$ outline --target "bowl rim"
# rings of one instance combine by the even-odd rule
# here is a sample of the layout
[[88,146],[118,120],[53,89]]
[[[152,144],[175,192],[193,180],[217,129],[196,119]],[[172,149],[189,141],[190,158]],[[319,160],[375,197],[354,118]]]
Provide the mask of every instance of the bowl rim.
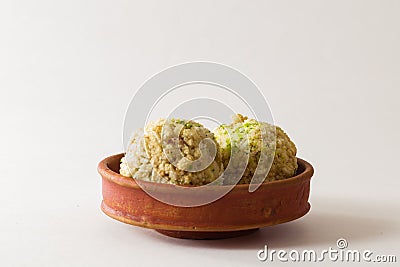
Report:
[[[126,177],[110,169],[109,165],[110,161],[115,160],[115,158],[118,158],[118,162],[124,155],[124,153],[119,153],[107,157],[100,161],[97,168],[99,174],[104,178],[112,182],[125,187],[133,188],[142,190],[141,186],[137,183],[135,178],[130,177]],[[310,163],[303,159],[296,157],[298,165],[302,167],[304,170],[292,177],[280,180],[271,181],[263,183],[257,190],[261,188],[288,185],[295,183],[299,183],[309,179],[313,176],[314,172],[314,168]],[[232,190],[248,190],[249,184],[239,184],[234,186]],[[157,186],[168,188],[179,186],[180,185],[166,184],[158,183]],[[211,187],[221,188],[232,185],[216,185]],[[144,181],[139,181],[145,184],[154,185],[154,182]]]

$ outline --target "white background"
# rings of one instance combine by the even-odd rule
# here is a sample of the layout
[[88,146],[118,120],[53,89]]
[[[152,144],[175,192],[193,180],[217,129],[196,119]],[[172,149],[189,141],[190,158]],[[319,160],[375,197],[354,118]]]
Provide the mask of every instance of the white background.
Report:
[[[267,244],[270,249],[328,249],[341,237],[346,238],[351,249],[371,249],[377,254],[395,254],[400,261],[399,169],[400,129],[399,125],[400,69],[400,1],[103,1],[3,1],[0,5],[0,100],[1,122],[0,157],[1,163],[0,186],[0,266],[231,266],[268,265],[257,260],[256,253]],[[223,63],[238,69],[255,81],[270,103],[276,123],[286,130],[298,147],[298,155],[312,162],[316,171],[312,181],[311,212],[303,218],[293,222],[264,229],[257,234],[235,239],[212,241],[179,240],[165,237],[151,231],[123,224],[109,218],[100,212],[101,180],[96,171],[97,164],[103,157],[122,151],[122,127],[126,109],[134,93],[147,78],[169,66],[194,60],[205,60]]]

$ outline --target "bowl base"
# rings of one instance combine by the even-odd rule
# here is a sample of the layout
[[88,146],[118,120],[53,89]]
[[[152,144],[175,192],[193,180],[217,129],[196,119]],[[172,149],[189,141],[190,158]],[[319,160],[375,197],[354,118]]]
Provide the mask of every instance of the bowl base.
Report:
[[164,235],[171,237],[183,239],[198,239],[196,240],[205,239],[221,239],[237,237],[250,234],[256,232],[260,228],[256,228],[254,229],[243,230],[237,231],[224,231],[218,232],[196,231],[176,231],[170,230],[154,229],[158,232]]

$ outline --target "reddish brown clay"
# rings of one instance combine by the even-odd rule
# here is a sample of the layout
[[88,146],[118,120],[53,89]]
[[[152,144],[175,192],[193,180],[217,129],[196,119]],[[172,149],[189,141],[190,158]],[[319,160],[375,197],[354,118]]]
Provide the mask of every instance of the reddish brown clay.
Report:
[[[177,238],[208,239],[224,238],[237,236],[253,232],[258,228],[282,223],[294,220],[306,214],[310,208],[308,201],[310,186],[310,180],[313,174],[313,167],[306,161],[298,159],[298,171],[296,176],[288,179],[264,183],[254,192],[248,192],[248,185],[237,185],[225,196],[209,204],[192,208],[174,206],[163,203],[153,198],[141,189],[134,179],[125,177],[118,173],[120,160],[123,154],[116,154],[101,161],[98,166],[98,171],[102,177],[102,185],[103,199],[101,207],[104,213],[113,218],[122,222],[142,227],[154,229],[163,234]],[[161,189],[166,191],[175,185],[157,184]]]

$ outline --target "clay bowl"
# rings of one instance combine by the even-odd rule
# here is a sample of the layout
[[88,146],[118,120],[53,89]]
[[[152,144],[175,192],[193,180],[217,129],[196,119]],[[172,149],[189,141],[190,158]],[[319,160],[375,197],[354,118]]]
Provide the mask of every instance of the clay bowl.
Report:
[[[291,221],[303,216],[311,209],[308,201],[310,188],[310,180],[313,174],[313,167],[306,161],[298,158],[298,170],[296,176],[283,180],[264,183],[253,193],[248,192],[248,185],[237,185],[225,196],[209,204],[191,208],[168,205],[153,198],[141,189],[134,179],[125,177],[119,174],[119,163],[124,154],[117,154],[104,159],[98,164],[98,171],[102,177],[102,188],[103,200],[101,206],[102,211],[110,217],[125,223],[147,228],[153,229],[165,235],[179,238],[202,239],[214,239],[238,236],[250,233],[262,227],[269,226]],[[165,190],[176,185],[171,185],[150,183]]]

